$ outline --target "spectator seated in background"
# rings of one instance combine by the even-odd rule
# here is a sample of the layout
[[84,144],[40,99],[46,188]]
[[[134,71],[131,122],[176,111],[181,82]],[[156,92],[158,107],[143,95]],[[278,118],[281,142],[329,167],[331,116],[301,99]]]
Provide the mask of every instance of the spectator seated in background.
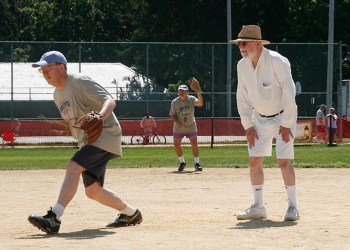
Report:
[[154,130],[155,130],[157,126],[155,121],[153,117],[148,113],[150,112],[146,112],[146,114],[142,119],[140,125],[140,126],[143,130],[144,134],[152,134]]
[[12,121],[11,128],[14,132],[14,135],[17,136],[19,135],[20,127],[21,129],[21,124],[19,120],[17,119],[15,119]]

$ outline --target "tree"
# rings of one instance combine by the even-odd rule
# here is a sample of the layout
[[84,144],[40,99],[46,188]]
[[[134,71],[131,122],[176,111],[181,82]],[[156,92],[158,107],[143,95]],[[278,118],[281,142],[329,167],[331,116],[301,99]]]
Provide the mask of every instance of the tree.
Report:
[[226,41],[226,1],[210,1],[188,0],[181,0],[177,1],[165,0],[146,1],[130,0],[130,10],[124,16],[123,23],[126,27],[130,21],[131,30],[132,30],[129,37],[130,41],[155,42],[222,42]]
[[17,40],[17,38],[18,28],[17,23],[12,21],[12,13],[15,11],[10,7],[12,7],[8,0],[0,0],[0,39],[1,41],[12,40]]

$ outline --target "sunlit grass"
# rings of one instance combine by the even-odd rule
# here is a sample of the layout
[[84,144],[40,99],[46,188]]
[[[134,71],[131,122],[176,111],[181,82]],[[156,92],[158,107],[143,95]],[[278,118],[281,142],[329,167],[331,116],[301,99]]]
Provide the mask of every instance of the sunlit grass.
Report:
[[[14,169],[61,169],[65,168],[66,164],[78,148],[71,147],[63,148],[58,147],[54,148],[0,148],[0,170]],[[339,145],[336,147],[328,147],[325,145],[320,145],[308,144],[310,145],[295,146],[295,155],[294,166],[302,168],[315,168],[319,167],[342,168],[350,166],[350,145]],[[123,148],[123,157],[109,161],[108,168],[139,168],[162,167],[168,167],[177,168],[178,160],[173,148],[170,146],[165,147],[139,147],[135,148],[127,147]],[[207,146],[200,146],[200,159],[203,167],[224,167],[243,168],[248,167],[248,156],[246,146],[236,146],[216,146],[212,149]],[[273,156],[265,158],[264,167],[277,167],[275,155],[275,150],[273,150]],[[188,165],[193,165],[193,159],[190,147],[184,147],[184,155]]]

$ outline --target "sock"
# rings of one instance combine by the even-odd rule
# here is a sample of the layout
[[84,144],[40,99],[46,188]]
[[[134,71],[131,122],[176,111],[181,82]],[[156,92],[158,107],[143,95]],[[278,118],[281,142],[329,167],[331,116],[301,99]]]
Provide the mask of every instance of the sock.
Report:
[[199,157],[194,157],[194,162],[199,164],[200,162],[199,161]]
[[137,209],[133,207],[128,204],[126,204],[126,207],[122,210],[119,212],[122,214],[127,214],[125,215],[130,216],[134,215]]
[[297,207],[296,198],[296,186],[294,185],[292,186],[286,186],[285,188],[287,193],[289,204],[290,206]]
[[255,204],[260,208],[264,207],[263,200],[263,185],[252,185],[254,200],[254,204]]
[[180,162],[181,163],[185,163],[184,157],[182,156],[180,157],[178,157],[178,158]]
[[52,211],[56,214],[56,218],[59,220],[61,219],[59,218],[63,215],[65,208],[63,206],[58,203],[56,203],[54,207],[53,206]]

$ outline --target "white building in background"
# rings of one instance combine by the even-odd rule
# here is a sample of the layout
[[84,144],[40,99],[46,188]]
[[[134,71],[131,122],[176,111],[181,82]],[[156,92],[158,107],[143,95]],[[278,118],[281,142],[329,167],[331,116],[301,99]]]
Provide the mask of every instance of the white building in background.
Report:
[[[11,69],[11,63],[0,63],[0,70],[1,74],[0,81],[0,100],[11,100],[11,85],[13,88],[13,100],[53,100],[53,95],[54,87],[50,86],[36,68],[32,68],[31,63],[13,63],[13,69]],[[138,74],[132,69],[120,63],[81,63],[80,66],[82,74],[86,74],[104,87],[110,92],[112,96],[118,100],[126,100],[130,97],[126,96],[126,92],[129,88],[131,81],[139,83],[142,89],[152,82],[147,82],[147,78]],[[79,73],[79,63],[68,63],[67,68],[69,73]],[[11,70],[13,72],[13,81],[11,78]]]

